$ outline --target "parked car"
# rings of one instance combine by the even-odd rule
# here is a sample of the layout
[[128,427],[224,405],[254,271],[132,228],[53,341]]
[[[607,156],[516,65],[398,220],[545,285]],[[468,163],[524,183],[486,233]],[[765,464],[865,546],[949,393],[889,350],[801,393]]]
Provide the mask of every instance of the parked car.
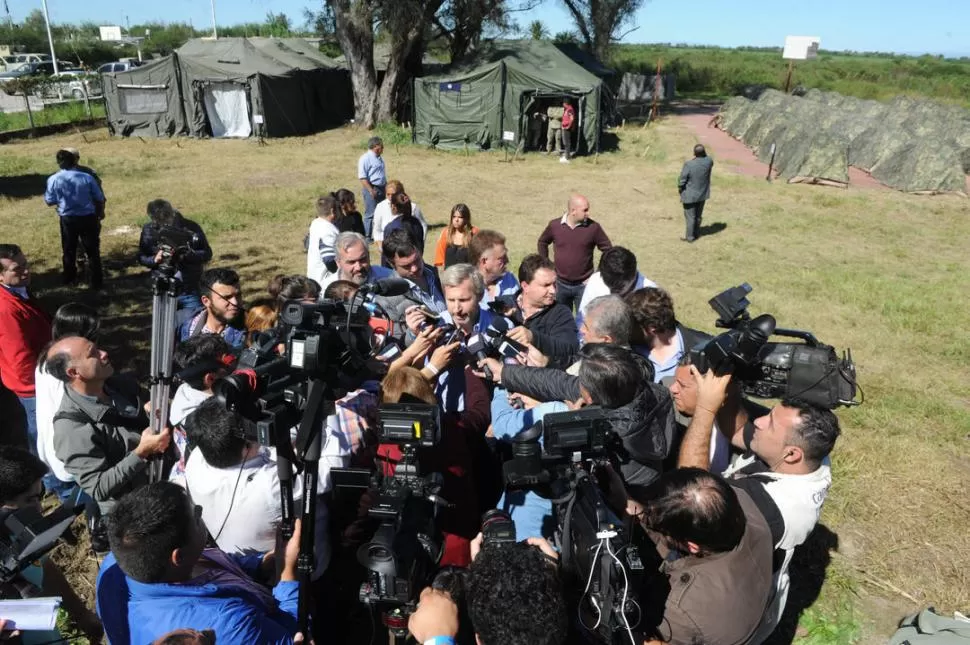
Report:
[[141,65],[142,63],[138,61],[115,61],[117,62],[106,63],[100,66],[97,70],[98,73],[103,73],[122,72],[129,71]]
[[15,66],[0,74],[0,79],[4,79],[19,78],[27,76],[50,75],[54,73],[53,62],[48,61],[46,62],[25,62]]
[[3,71],[9,71],[13,68],[18,67],[20,63],[35,62],[48,62],[52,60],[50,54],[34,53],[19,53],[17,54],[12,54],[0,57],[0,62],[5,69]]
[[84,98],[85,87],[89,98],[101,96],[102,88],[99,76],[81,69],[74,68],[60,71],[51,77],[51,83],[43,85],[39,90],[37,94],[43,98],[71,98],[79,100]]

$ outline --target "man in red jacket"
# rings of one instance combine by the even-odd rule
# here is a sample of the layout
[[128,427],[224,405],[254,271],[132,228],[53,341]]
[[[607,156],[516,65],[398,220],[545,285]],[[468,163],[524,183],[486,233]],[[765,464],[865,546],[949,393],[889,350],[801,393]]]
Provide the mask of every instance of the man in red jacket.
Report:
[[5,387],[16,395],[25,414],[28,446],[32,454],[37,454],[37,433],[34,374],[39,353],[51,339],[51,319],[31,297],[28,291],[30,276],[27,260],[18,245],[11,244],[0,244],[0,379]]

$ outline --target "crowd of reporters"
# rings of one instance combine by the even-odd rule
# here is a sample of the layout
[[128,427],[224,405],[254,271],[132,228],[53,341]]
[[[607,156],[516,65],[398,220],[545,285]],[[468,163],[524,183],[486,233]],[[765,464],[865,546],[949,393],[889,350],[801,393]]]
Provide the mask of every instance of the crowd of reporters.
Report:
[[[323,426],[317,490],[294,489],[297,508],[308,495],[315,505],[312,636],[321,643],[352,641],[360,570],[354,554],[362,539],[359,509],[336,501],[330,470],[354,465],[392,473],[402,451],[379,441],[380,405],[411,401],[439,408],[441,444],[420,451],[422,468],[442,474],[441,497],[449,503],[436,518],[444,540],[439,564],[469,568],[462,611],[445,591],[426,589],[409,621],[418,642],[450,643],[476,633],[481,645],[563,643],[576,628],[558,561],[560,542],[554,504],[542,491],[506,489],[501,467],[513,439],[550,415],[597,406],[621,444],[614,465],[595,474],[611,508],[655,548],[643,587],[637,642],[732,644],[763,642],[777,625],[786,605],[792,552],[812,533],[831,482],[828,457],[840,432],[831,410],[789,399],[768,410],[743,397],[737,381],[692,366],[689,349],[711,338],[678,322],[669,293],[642,275],[635,254],[613,244],[589,215],[589,201],[575,194],[512,274],[504,235],[472,226],[469,207],[456,204],[434,266],[423,261],[426,224],[399,183],[388,182],[389,208],[375,259],[349,190],[322,197],[307,239],[308,275],[268,276],[265,293],[244,303],[240,277],[230,268],[204,268],[213,255],[202,230],[162,199],[150,202],[137,260],[153,270],[168,259],[159,233],[170,227],[192,233],[178,260],[182,283],[175,358],[178,379],[167,428],[151,433],[138,381],[117,373],[100,343],[98,312],[74,303],[59,308],[44,334],[4,341],[3,383],[11,365],[36,374],[36,431],[25,450],[4,447],[0,455],[0,493],[5,508],[15,508],[40,482],[64,503],[85,506],[94,549],[107,552],[97,583],[97,611],[111,642],[150,643],[177,629],[213,630],[218,643],[289,643],[297,633],[299,525],[287,543],[280,542],[280,477],[276,451],[253,440],[255,423],[214,396],[216,383],[233,371],[240,351],[279,326],[282,305],[336,300],[347,304],[382,280],[406,280],[403,293],[371,296],[373,345],[367,372],[341,392]],[[11,307],[33,307],[26,257],[15,245],[0,245],[3,274],[0,298],[16,298]],[[519,543],[502,547],[481,543],[480,517],[494,507],[510,514]],[[65,591],[64,602],[81,628],[96,635],[98,621]],[[148,484],[147,463],[164,459],[166,482]],[[602,252],[597,271],[592,272],[595,248]]]

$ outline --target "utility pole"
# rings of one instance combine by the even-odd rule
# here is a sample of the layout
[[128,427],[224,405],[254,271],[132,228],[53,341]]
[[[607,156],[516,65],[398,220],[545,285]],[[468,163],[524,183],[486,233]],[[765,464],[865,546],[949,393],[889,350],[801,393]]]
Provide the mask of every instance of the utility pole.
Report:
[[48,11],[47,0],[42,0],[43,11],[45,20],[47,34],[53,65],[53,70],[55,75],[58,74],[58,64],[53,41]]
[[214,40],[218,38],[216,22],[215,4],[215,0],[210,0],[211,7],[212,23],[212,36]]

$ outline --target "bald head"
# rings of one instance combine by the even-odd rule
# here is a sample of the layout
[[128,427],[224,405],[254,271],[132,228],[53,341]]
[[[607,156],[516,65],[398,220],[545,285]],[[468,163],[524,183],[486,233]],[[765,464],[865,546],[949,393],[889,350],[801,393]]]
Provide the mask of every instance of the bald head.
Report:
[[567,206],[567,217],[571,225],[574,226],[583,222],[588,218],[590,208],[588,199],[582,195],[574,193],[569,198]]
[[46,369],[51,375],[80,391],[100,390],[105,380],[113,374],[113,368],[106,352],[100,349],[94,341],[78,336],[69,336],[54,342],[46,354]]

